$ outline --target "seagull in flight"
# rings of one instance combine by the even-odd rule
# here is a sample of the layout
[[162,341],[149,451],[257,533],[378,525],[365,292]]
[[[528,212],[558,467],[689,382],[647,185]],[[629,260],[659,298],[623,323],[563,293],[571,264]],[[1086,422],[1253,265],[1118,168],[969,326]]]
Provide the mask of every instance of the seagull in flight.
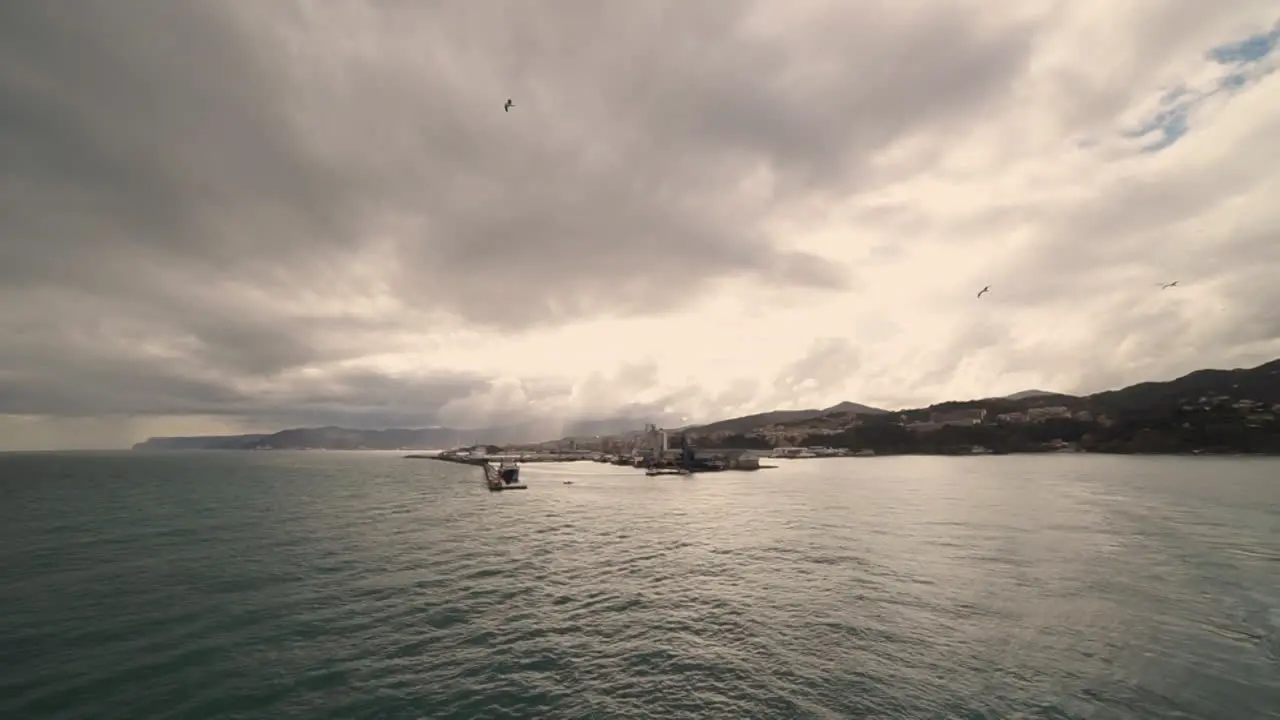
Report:
[[984,294],[988,292],[990,288],[990,286],[986,286],[977,294],[976,298],[981,298]]
[[514,106],[513,100],[509,98],[506,102],[504,106],[504,111],[507,112]]
[[1166,289],[1178,286],[1178,281],[1174,281],[1170,282],[1161,284],[1161,290]]

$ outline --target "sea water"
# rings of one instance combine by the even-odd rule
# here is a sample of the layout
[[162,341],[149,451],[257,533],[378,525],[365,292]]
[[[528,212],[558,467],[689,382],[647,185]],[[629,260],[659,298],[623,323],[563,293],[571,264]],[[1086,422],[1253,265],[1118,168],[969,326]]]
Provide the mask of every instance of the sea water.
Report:
[[631,469],[588,463],[522,467],[528,491],[488,493],[477,469],[382,452],[0,454],[0,718],[187,718],[1187,718],[1259,720],[1280,715],[1280,461],[1260,459],[1094,456],[916,457],[779,461],[779,469],[653,478]]

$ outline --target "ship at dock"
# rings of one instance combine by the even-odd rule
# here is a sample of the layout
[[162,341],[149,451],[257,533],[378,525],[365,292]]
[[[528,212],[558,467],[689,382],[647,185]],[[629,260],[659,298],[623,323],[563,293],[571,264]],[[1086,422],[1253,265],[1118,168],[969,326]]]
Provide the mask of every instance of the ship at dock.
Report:
[[527,489],[527,485],[522,482],[520,476],[520,468],[515,462],[504,460],[496,467],[487,461],[483,466],[487,488],[492,492],[511,490]]
[[[514,457],[493,458],[481,450],[469,449],[433,453],[410,454],[404,457],[408,459],[428,459],[480,467],[483,472],[485,485],[491,492],[528,489],[521,479],[520,466]],[[493,464],[497,459],[498,465]]]

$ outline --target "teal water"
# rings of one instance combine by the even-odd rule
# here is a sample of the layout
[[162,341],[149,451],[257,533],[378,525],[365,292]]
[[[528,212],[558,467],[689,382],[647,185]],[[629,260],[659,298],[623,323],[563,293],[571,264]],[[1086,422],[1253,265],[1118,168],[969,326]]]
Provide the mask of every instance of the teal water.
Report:
[[1268,460],[1111,457],[1085,455],[809,460],[758,473],[655,478],[601,465],[525,466],[529,491],[489,494],[474,469],[374,453],[0,454],[0,718],[345,718],[1189,718],[1257,720],[1280,717],[1280,462]]

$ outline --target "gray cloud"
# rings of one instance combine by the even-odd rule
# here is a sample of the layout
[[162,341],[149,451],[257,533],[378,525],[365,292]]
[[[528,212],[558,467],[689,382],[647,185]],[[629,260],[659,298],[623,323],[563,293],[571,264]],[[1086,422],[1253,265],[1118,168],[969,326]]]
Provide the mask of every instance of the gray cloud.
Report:
[[[795,83],[788,41],[751,39],[739,27],[748,4],[665,5],[617,14],[588,9],[570,19],[565,8],[514,18],[490,17],[485,10],[368,2],[360,20],[336,29],[298,9],[238,6],[244,17],[217,3],[168,3],[128,0],[67,11],[42,4],[15,4],[4,10],[4,162],[15,182],[5,195],[7,282],[70,278],[108,282],[135,251],[171,271],[263,274],[257,267],[340,255],[384,232],[395,232],[402,287],[425,303],[498,324],[525,323],[618,309],[642,312],[664,298],[667,280],[790,267],[782,281],[839,288],[842,276],[812,258],[780,254],[752,229],[759,212],[723,192],[750,166],[763,163],[781,178],[782,192],[854,182],[867,152],[922,123],[941,123],[976,108],[1003,86],[1027,49],[1028,32],[983,37],[961,16],[942,16],[889,42],[875,28],[849,17],[848,34],[820,33],[818,60],[832,68],[816,82]],[[528,268],[545,280],[510,297],[503,287],[476,283],[466,271],[493,262]],[[847,60],[850,43],[885,63],[876,73]],[[626,266],[633,281],[615,288],[598,277]],[[514,115],[495,111],[504,96],[523,91]],[[344,42],[383,42],[380,53],[344,48]],[[558,48],[592,48],[591,62],[574,53]],[[114,268],[89,263],[114,258]]]
[[[99,356],[87,357],[71,355],[0,373],[0,415],[53,415],[67,417],[198,415],[244,418],[260,426],[338,423],[356,427],[418,426],[440,424],[442,410],[452,402],[462,400],[492,387],[487,379],[459,372],[424,378],[395,377],[364,371],[338,373],[266,389],[236,386],[223,378],[184,369],[183,365],[158,359],[150,363]],[[10,357],[5,358],[6,366],[15,366]]]
[[146,269],[208,274],[244,270],[253,256],[279,262],[281,250],[313,252],[325,242],[355,230],[345,213],[345,182],[299,148],[267,48],[254,43],[216,4],[128,1],[67,9],[40,3],[7,4],[0,19],[3,66],[0,75],[2,157],[8,178],[2,198],[6,226],[3,270],[5,283],[74,280],[108,287],[146,279]]
[[[1001,93],[1029,49],[1028,28],[988,33],[954,10],[888,34],[859,16],[814,20],[803,59],[792,37],[769,37],[746,26],[750,3],[655,3],[609,12],[592,3],[495,7],[370,2],[331,6],[125,0],[66,8],[46,3],[7,3],[0,14],[0,293],[12,314],[3,358],[10,384],[0,413],[181,412],[252,411],[231,382],[360,354],[358,337],[390,328],[331,314],[300,320],[285,302],[312,294],[360,294],[344,271],[380,251],[379,280],[410,309],[401,327],[443,313],[511,330],[600,314],[648,314],[691,302],[718,277],[744,276],[809,289],[846,288],[850,273],[808,254],[774,247],[758,228],[771,209],[806,192],[845,193],[868,179],[867,154],[898,136],[972,115]],[[764,200],[732,191],[751,169],[765,168],[774,180]],[[136,330],[132,345],[119,336],[86,343],[81,326]],[[150,359],[138,343],[166,338],[170,355]],[[167,362],[188,362],[198,378],[163,371]],[[508,94],[517,99],[514,113],[499,111]],[[851,46],[875,64],[851,62]],[[55,356],[74,347],[75,361]]]
[[[462,323],[510,335],[589,318],[654,315],[690,307],[727,281],[744,279],[788,293],[859,290],[868,277],[768,232],[771,220],[900,179],[940,156],[951,138],[1009,101],[1046,26],[994,22],[955,6],[913,14],[888,1],[761,21],[754,13],[780,7],[764,2],[528,3],[241,3],[122,0],[87,4],[4,3],[0,14],[0,415],[216,415],[257,423],[482,424],[496,415],[550,407],[562,412],[663,414],[682,402],[710,415],[747,405],[770,380],[741,377],[716,392],[693,384],[650,398],[660,373],[644,363],[580,381],[499,379],[468,371],[397,374],[354,369],[353,361],[405,350],[429,360],[447,339],[432,332]],[[989,300],[1029,306],[1070,293],[1069,270],[1140,261],[1143,228],[1190,218],[1263,181],[1258,173],[1221,178],[1210,191],[1196,178],[1136,184],[1051,220],[1051,242],[1006,261],[992,279],[1009,290]],[[781,373],[768,400],[882,369],[851,342],[829,341]],[[1244,228],[1169,271],[1194,263],[1225,275],[1234,267],[1228,253],[1275,253],[1262,229]],[[909,257],[911,236],[930,227],[909,201],[884,205],[899,239],[877,238],[871,262]],[[904,383],[941,383],[968,354],[1007,338],[992,330],[970,335]],[[1091,116],[1111,118],[1126,97],[1083,84],[1074,96]],[[1237,317],[1232,341],[1275,333],[1275,317]],[[1043,220],[1043,211],[1010,201],[994,226]],[[1199,15],[1188,11],[1158,28],[1166,40],[1184,42]],[[884,148],[927,137],[910,163],[876,162]],[[1079,246],[1079,236],[1124,235],[1124,242]],[[1136,52],[1142,59],[1163,47],[1155,33]]]

